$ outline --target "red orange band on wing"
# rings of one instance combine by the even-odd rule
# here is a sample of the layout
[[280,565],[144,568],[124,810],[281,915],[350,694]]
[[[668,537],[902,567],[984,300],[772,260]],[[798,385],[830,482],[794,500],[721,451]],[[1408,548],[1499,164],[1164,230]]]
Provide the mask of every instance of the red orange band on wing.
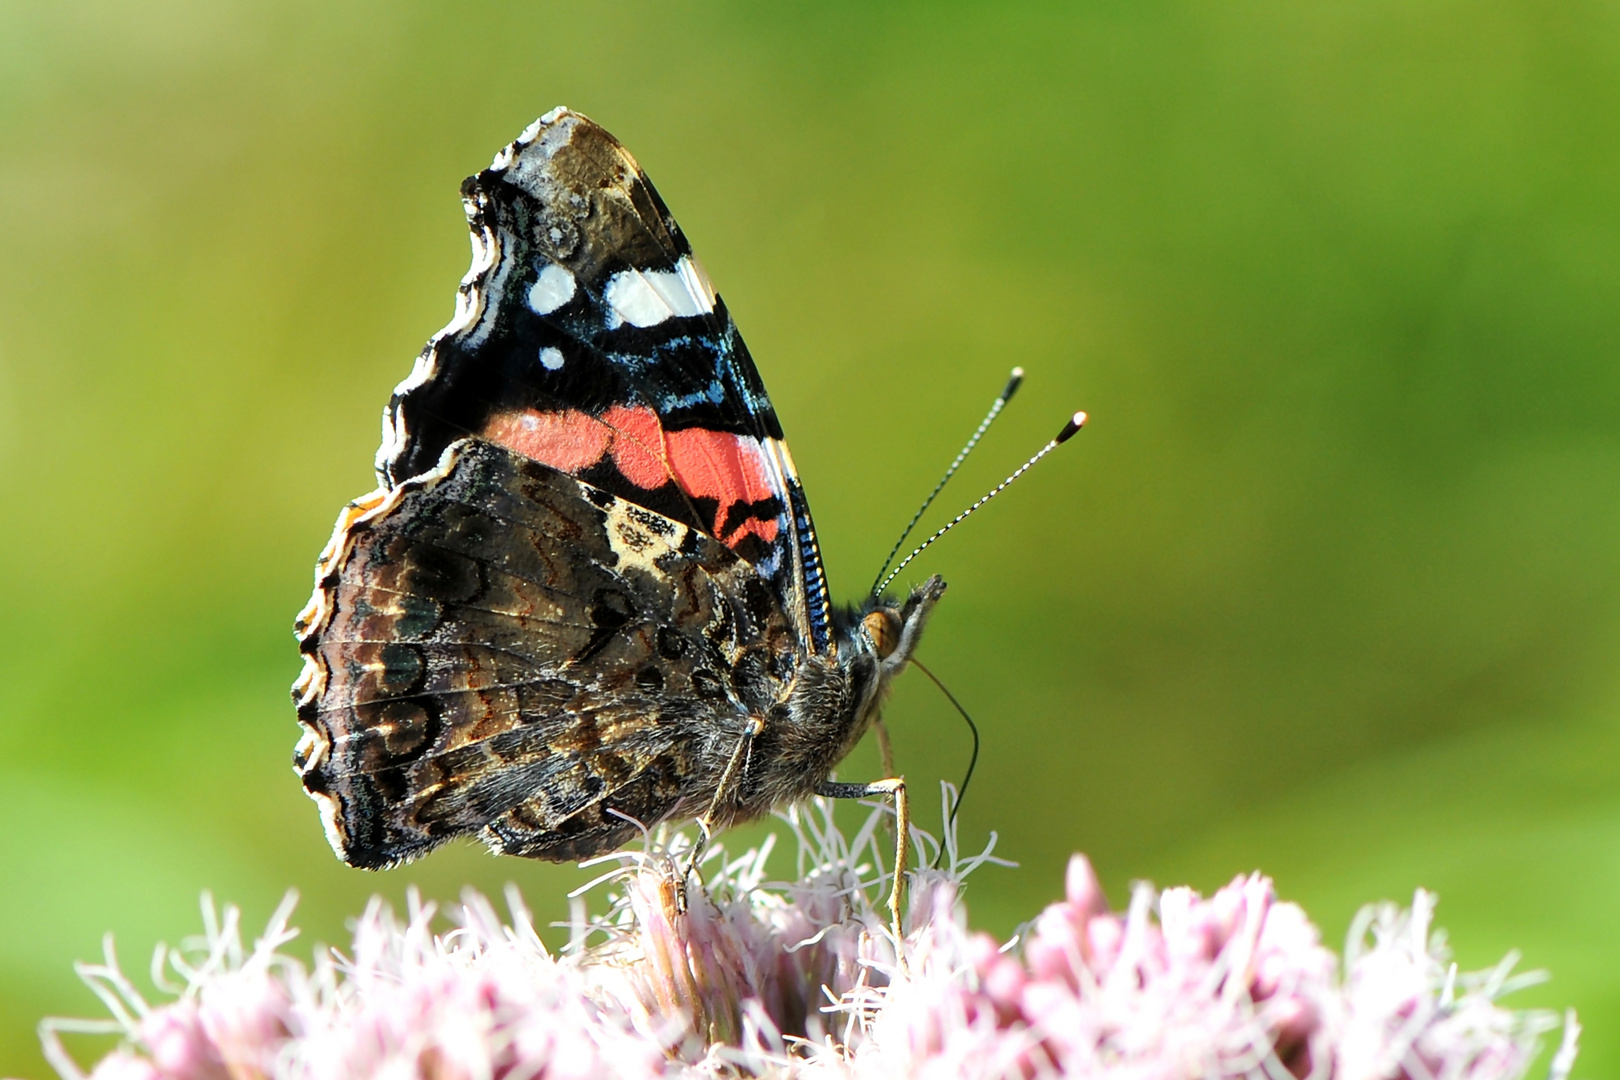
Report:
[[671,481],[691,497],[717,500],[718,508],[708,531],[733,549],[750,533],[770,544],[777,539],[778,521],[749,514],[726,535],[721,534],[733,506],[782,497],[771,485],[763,449],[753,437],[699,428],[664,431],[656,412],[646,407],[613,406],[598,418],[577,409],[547,412],[530,409],[499,414],[489,421],[481,436],[529,458],[568,473],[577,475],[611,455],[614,467],[633,485],[651,491]]
[[614,432],[596,419],[581,411],[542,412],[530,409],[499,414],[492,417],[481,434],[483,438],[566,473],[575,474],[599,462],[614,438]]

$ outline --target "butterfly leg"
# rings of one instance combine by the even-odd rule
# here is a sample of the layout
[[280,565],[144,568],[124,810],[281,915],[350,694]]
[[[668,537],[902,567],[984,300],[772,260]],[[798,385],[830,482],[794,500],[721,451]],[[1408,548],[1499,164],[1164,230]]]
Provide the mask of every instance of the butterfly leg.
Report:
[[887,904],[895,937],[897,954],[904,970],[905,960],[901,945],[903,938],[901,913],[909,839],[909,806],[905,780],[899,776],[864,784],[825,782],[817,787],[816,794],[827,798],[856,799],[887,795],[893,798],[895,807],[895,830],[896,846],[893,882]]
[[678,911],[686,910],[685,885],[688,878],[698,873],[699,866],[712,837],[713,823],[719,816],[720,809],[731,795],[742,772],[754,739],[763,728],[763,719],[750,716],[748,726],[740,738],[717,785],[709,807],[697,821],[699,836],[691,852],[686,868],[680,875],[677,896]]
[[676,891],[676,911],[683,914],[687,911],[687,882],[690,877],[698,872],[698,867],[712,838],[711,831],[706,818],[699,818],[695,821],[699,829],[699,836],[691,851],[686,865],[677,876]]

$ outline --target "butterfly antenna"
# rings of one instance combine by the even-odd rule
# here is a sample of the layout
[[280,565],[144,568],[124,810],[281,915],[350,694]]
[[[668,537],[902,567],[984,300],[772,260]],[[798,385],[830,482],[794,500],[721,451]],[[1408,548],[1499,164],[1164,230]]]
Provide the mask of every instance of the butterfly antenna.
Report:
[[945,534],[999,494],[1048,454],[1075,435],[1085,424],[1087,417],[1085,412],[1076,412],[1052,440],[1003,481],[935,532],[889,572],[874,591],[874,595],[879,595],[908,564]]
[[[975,770],[980,748],[980,736],[976,725],[967,712],[954,697],[937,676],[912,656],[910,663],[918,668],[933,682],[956,709],[969,727],[973,740],[973,749],[963,782],[958,790],[945,826],[943,836],[948,839],[954,826],[961,803]],[[943,838],[932,867],[937,868],[946,846]]]
[[880,595],[879,581],[921,518],[974,448],[1019,387],[1025,375],[1022,367],[1014,367],[1005,386],[976,430],[955,458],[935,487],[916,512],[895,543],[874,579],[873,596]]

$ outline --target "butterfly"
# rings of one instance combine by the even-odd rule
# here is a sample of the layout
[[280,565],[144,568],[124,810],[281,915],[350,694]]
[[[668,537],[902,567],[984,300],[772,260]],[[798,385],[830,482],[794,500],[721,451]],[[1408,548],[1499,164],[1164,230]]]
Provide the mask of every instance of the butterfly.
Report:
[[856,607],[832,606],[808,504],[765,387],[730,315],[653,186],[624,146],[586,117],[561,107],[544,115],[461,188],[474,253],[451,323],[432,338],[385,408],[375,491],[345,506],[316,568],[315,594],[295,624],[304,664],[293,691],[302,732],[293,760],[339,858],[355,867],[384,868],[413,859],[458,836],[476,836],[498,853],[569,862],[617,849],[654,822],[697,818],[703,836],[813,796],[893,796],[900,821],[889,909],[898,935],[908,817],[904,781],[893,775],[871,784],[832,783],[831,772],[878,719],[891,681],[907,664],[946,585],[935,575],[898,600],[875,595]]

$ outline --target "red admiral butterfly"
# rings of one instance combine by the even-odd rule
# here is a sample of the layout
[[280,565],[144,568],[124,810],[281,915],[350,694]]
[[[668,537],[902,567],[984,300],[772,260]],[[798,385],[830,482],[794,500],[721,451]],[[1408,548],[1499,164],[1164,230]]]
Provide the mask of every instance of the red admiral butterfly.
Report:
[[633,158],[605,129],[562,107],[545,115],[461,188],[475,252],[451,323],[431,340],[385,409],[376,491],[346,506],[317,565],[314,597],[295,623],[305,665],[293,691],[304,732],[293,759],[338,856],[355,867],[382,868],[412,859],[456,836],[476,834],[496,852],[560,861],[602,854],[634,838],[639,823],[697,817],[705,834],[816,794],[841,797],[893,794],[901,820],[891,911],[898,923],[906,812],[904,783],[830,784],[828,775],[877,719],[891,679],[910,659],[945,584],[935,575],[897,603],[875,597],[853,610],[831,607],[809,510],[770,400],[739,333],[668,210]]

